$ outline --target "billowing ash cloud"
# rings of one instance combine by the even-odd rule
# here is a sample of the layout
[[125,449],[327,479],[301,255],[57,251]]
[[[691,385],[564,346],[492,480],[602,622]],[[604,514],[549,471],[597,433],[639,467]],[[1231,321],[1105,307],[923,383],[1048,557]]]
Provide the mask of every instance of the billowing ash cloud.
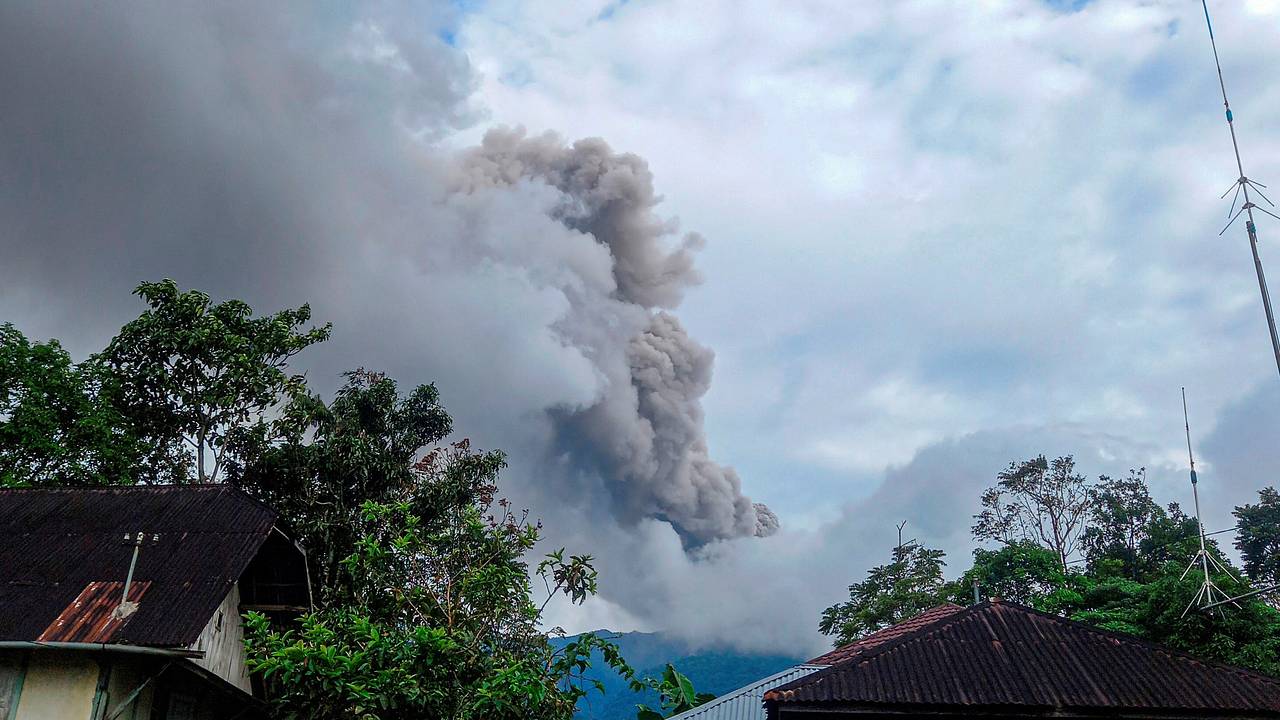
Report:
[[529,138],[520,130],[493,130],[486,135],[480,147],[466,153],[459,166],[457,186],[462,191],[516,185],[535,179],[561,192],[551,214],[568,227],[590,235],[609,249],[616,288],[611,298],[643,311],[630,315],[648,320],[619,353],[618,336],[564,324],[558,329],[571,344],[585,347],[604,378],[603,396],[588,408],[555,413],[560,442],[609,480],[612,497],[628,518],[655,516],[670,520],[683,535],[696,542],[749,535],[769,535],[779,528],[774,513],[743,495],[737,473],[709,458],[700,399],[710,387],[714,353],[689,337],[675,315],[654,309],[678,306],[684,289],[700,280],[693,266],[693,253],[704,241],[692,232],[672,243],[678,224],[661,218],[653,211],[659,201],[646,162],[633,154],[615,154],[602,139],[587,139],[566,146],[554,133]]
[[768,531],[777,521],[743,495],[737,475],[708,458],[700,401],[711,379],[712,353],[689,338],[668,311],[698,279],[692,260],[701,240],[658,214],[653,180],[644,161],[591,139],[568,146],[558,137],[498,129],[470,152],[447,151],[434,143],[476,117],[469,98],[474,78],[465,56],[431,34],[440,9],[382,4],[323,13],[252,3],[147,3],[134,7],[56,0],[0,5],[0,179],[0,319],[14,322],[35,337],[60,337],[79,355],[103,346],[112,331],[140,309],[129,293],[139,281],[170,277],[219,297],[241,297],[264,310],[311,301],[318,319],[335,322],[335,338],[303,359],[319,389],[333,386],[341,371],[360,365],[384,369],[407,383],[436,381],[464,430],[482,445],[513,452],[509,491],[539,515],[550,505],[603,497],[629,526],[649,516],[669,520],[692,544]]

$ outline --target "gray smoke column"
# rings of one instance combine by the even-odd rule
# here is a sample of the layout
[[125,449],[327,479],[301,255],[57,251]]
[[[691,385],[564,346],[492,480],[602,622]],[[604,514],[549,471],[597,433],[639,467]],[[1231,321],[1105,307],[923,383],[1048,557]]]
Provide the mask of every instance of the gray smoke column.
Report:
[[470,100],[476,79],[465,55],[430,32],[457,10],[450,3],[342,5],[186,1],[13,0],[0,4],[0,316],[36,338],[59,337],[79,358],[104,346],[114,331],[141,310],[131,291],[138,282],[168,277],[221,298],[240,297],[262,311],[311,302],[316,318],[334,322],[334,339],[299,359],[317,391],[331,391],[345,369],[364,366],[384,370],[404,383],[437,382],[459,428],[481,447],[502,448],[513,458],[503,489],[539,517],[577,503],[601,526],[665,517],[692,543],[751,534],[774,523],[742,494],[737,476],[708,458],[700,402],[710,380],[712,357],[665,314],[698,279],[692,265],[700,240],[659,215],[652,177],[645,161],[589,139],[569,146],[555,136],[496,130],[471,152],[440,144],[478,115]]
[[697,543],[723,538],[770,535],[780,527],[773,512],[743,495],[738,474],[710,459],[703,427],[702,397],[710,387],[714,353],[690,338],[675,316],[663,310],[677,307],[686,288],[701,281],[693,266],[694,254],[704,240],[694,232],[678,237],[678,224],[655,213],[659,201],[647,163],[636,155],[614,153],[602,139],[585,139],[569,145],[552,133],[528,138],[521,129],[496,129],[486,134],[481,146],[465,154],[458,167],[458,192],[533,182],[544,183],[562,194],[550,214],[570,228],[589,235],[608,249],[613,261],[614,299],[634,308],[634,318],[644,320],[618,353],[616,343],[598,344],[599,333],[584,334],[574,327],[561,328],[568,342],[587,346],[604,380],[601,397],[588,407],[553,413],[564,445],[571,448],[578,463],[595,465],[624,517],[658,516],[671,522],[687,540]]

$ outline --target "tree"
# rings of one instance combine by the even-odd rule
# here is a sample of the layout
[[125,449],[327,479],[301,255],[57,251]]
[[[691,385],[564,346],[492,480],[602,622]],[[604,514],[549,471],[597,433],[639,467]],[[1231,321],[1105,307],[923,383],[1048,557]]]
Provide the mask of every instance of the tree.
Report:
[[1022,540],[1013,542],[996,550],[975,549],[973,566],[948,587],[947,595],[952,602],[963,605],[969,604],[973,596],[973,584],[977,583],[982,596],[986,598],[999,598],[1034,607],[1041,607],[1048,596],[1066,586],[1067,578],[1056,554],[1034,542]]
[[298,394],[284,407],[270,434],[277,439],[246,463],[232,462],[228,468],[228,480],[262,499],[288,519],[293,532],[308,549],[314,584],[328,600],[341,601],[350,595],[341,561],[356,551],[362,527],[360,512],[365,503],[410,503],[417,512],[432,520],[442,509],[483,499],[491,490],[481,479],[495,477],[506,462],[500,453],[472,454],[466,444],[438,446],[453,428],[434,385],[419,386],[401,398],[396,381],[378,373],[358,369],[346,374],[347,381],[327,406],[317,395]]
[[137,478],[144,449],[126,421],[102,395],[103,375],[95,363],[73,364],[69,355],[56,340],[34,344],[10,324],[0,325],[0,487],[81,484],[128,484]]
[[[287,718],[353,717],[378,720],[421,717],[567,720],[585,691],[580,680],[595,649],[629,681],[635,676],[612,644],[590,633],[555,651],[539,627],[545,605],[533,602],[526,556],[538,542],[541,526],[497,496],[497,478],[506,461],[501,453],[474,453],[466,441],[440,444],[452,425],[431,386],[420,386],[402,398],[394,381],[376,373],[356,371],[330,406],[313,397],[300,397],[288,406],[279,422],[287,428],[276,445],[233,474],[237,483],[279,503],[281,514],[318,558],[322,608],[303,617],[300,627],[272,624],[265,616],[251,616],[248,639],[251,669],[264,678],[276,716]],[[560,594],[579,604],[596,591],[596,575],[589,556],[567,556],[561,549],[546,556],[533,570],[546,584],[547,600]]]
[[[1139,543],[1137,555],[1137,573],[1134,579],[1144,583],[1156,581],[1170,574],[1180,574],[1198,551],[1200,529],[1196,518],[1185,514],[1178,503],[1170,503],[1166,509],[1152,515]],[[1206,549],[1221,561],[1225,560],[1214,537],[1206,537]],[[1105,574],[1103,568],[1098,568],[1098,574]]]
[[1245,571],[1255,583],[1280,584],[1280,495],[1274,487],[1267,487],[1260,490],[1258,503],[1239,506],[1234,509],[1238,530],[1235,546],[1241,553]]
[[[1180,579],[1181,568],[1175,564],[1168,567],[1168,572],[1149,582],[1138,582],[1119,576],[1100,577],[1079,573],[1073,575],[1070,590],[1056,594],[1046,609],[1080,622],[1139,637],[1187,652],[1195,656],[1250,668],[1273,675],[1280,675],[1280,612],[1255,599],[1241,601],[1238,606],[1206,611],[1195,610],[1183,615],[1203,580],[1194,573]],[[1224,574],[1214,573],[1213,580],[1224,588],[1235,582]]]
[[[288,395],[301,391],[305,385],[302,376],[287,373],[289,359],[306,347],[329,338],[330,325],[301,330],[310,320],[309,305],[255,318],[249,305],[236,299],[214,304],[207,294],[194,290],[182,292],[172,280],[140,284],[134,292],[150,307],[141,316],[125,325],[98,359],[113,378],[111,400],[140,435],[160,454],[175,454],[193,461],[199,482],[214,482],[227,459],[263,444],[268,427],[266,413]],[[183,482],[185,473],[170,479]]]
[[1084,554],[1092,567],[1107,558],[1118,561],[1124,573],[1133,578],[1138,571],[1139,560],[1138,551],[1153,520],[1163,515],[1162,509],[1151,497],[1143,468],[1136,471],[1131,470],[1128,478],[1101,477],[1092,490],[1092,501],[1087,526],[1081,536]]
[[636,720],[661,720],[692,709],[715,699],[715,695],[697,692],[689,678],[680,672],[671,664],[666,664],[661,679],[647,678],[635,683],[633,690],[651,689],[658,693],[660,698],[660,710],[656,710],[645,705],[638,705]]
[[974,517],[977,521],[972,529],[975,538],[1008,544],[1018,541],[1033,541],[1053,551],[1065,571],[1068,558],[1076,549],[1092,503],[1090,488],[1083,476],[1076,473],[1072,456],[1060,457],[1049,463],[1043,455],[1028,461],[1013,463],[997,476],[997,484],[984,492],[981,498],[983,510]]
[[891,563],[872,568],[864,581],[849,586],[849,600],[825,609],[818,627],[823,634],[835,636],[834,644],[838,646],[853,642],[871,633],[900,622],[942,602],[946,590],[942,570],[945,564],[943,551],[928,548],[913,542],[895,547]]

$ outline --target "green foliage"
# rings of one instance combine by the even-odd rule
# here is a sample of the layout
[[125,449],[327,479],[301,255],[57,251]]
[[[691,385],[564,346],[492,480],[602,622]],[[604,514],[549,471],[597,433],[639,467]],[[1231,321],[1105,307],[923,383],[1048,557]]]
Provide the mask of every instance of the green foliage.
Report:
[[637,705],[636,720],[660,720],[690,710],[714,699],[715,695],[697,692],[689,678],[669,663],[664,668],[661,678],[652,678],[648,677],[633,682],[633,690],[640,691],[647,688],[657,692],[660,699],[660,709],[655,709],[645,705]]
[[1274,487],[1267,487],[1260,490],[1258,503],[1239,506],[1234,510],[1238,528],[1235,546],[1241,553],[1245,570],[1250,578],[1259,583],[1275,584],[1280,583],[1280,495]]
[[[1041,457],[1026,463],[1015,463],[999,476],[999,484],[983,494],[983,509],[974,528],[975,538],[999,541],[999,548],[975,550],[973,566],[955,581],[939,588],[929,565],[914,575],[896,563],[872,569],[864,582],[850,586],[850,601],[825,610],[820,627],[825,634],[838,634],[837,644],[847,643],[945,600],[968,605],[975,579],[984,598],[999,597],[1097,627],[1150,640],[1202,658],[1229,663],[1280,676],[1280,612],[1257,597],[1240,601],[1238,605],[1207,611],[1195,609],[1183,616],[1203,582],[1203,574],[1183,572],[1200,547],[1198,524],[1175,503],[1162,510],[1151,497],[1142,469],[1118,481],[1103,476],[1094,487],[1087,485],[1068,456],[1049,464]],[[1237,541],[1253,579],[1270,581],[1277,571],[1280,528],[1280,494],[1270,487],[1260,491],[1258,504],[1236,508],[1241,531]],[[1212,574],[1215,584],[1235,595],[1249,590],[1209,536],[1205,548],[1230,571]],[[1067,563],[1065,554],[1079,539],[1087,564]]]
[[849,600],[824,609],[819,627],[822,633],[835,636],[836,646],[852,642],[868,634],[897,623],[938,604],[945,591],[943,576],[944,552],[909,542],[894,549],[891,563],[870,569],[864,581],[849,586]]
[[1015,541],[996,550],[978,549],[974,551],[973,566],[962,574],[958,580],[948,585],[944,594],[947,600],[962,605],[971,604],[973,595],[973,586],[976,580],[983,598],[999,598],[1038,608],[1042,607],[1048,597],[1067,586],[1067,577],[1056,554],[1032,541]]
[[[496,496],[498,475],[506,461],[500,453],[474,453],[466,441],[439,445],[452,426],[432,387],[423,385],[401,398],[394,381],[372,372],[356,371],[330,406],[313,397],[297,397],[279,419],[279,441],[233,475],[237,483],[277,504],[315,554],[324,608],[306,616],[300,629],[255,618],[247,638],[251,669],[266,679],[275,712],[281,718],[356,717],[383,720],[403,718],[568,719],[588,689],[582,679],[594,651],[629,681],[635,674],[609,642],[591,633],[555,649],[540,629],[543,607],[533,601],[526,556],[538,542],[540,526]],[[533,572],[545,585],[547,600],[559,594],[578,604],[596,591],[596,575],[589,556],[567,556],[562,549],[546,556]]]
[[1159,505],[1152,499],[1145,479],[1145,468],[1130,472],[1129,478],[1101,477],[1092,490],[1092,506],[1090,510],[1089,524],[1081,537],[1085,557],[1092,566],[1107,560],[1119,561],[1121,573],[1129,577],[1136,577],[1140,571],[1139,546],[1148,536],[1148,529],[1155,520],[1164,514]]
[[[300,330],[310,319],[309,305],[257,318],[250,307],[237,299],[214,304],[207,294],[194,290],[182,292],[172,280],[140,284],[135,292],[150,307],[141,316],[125,325],[98,359],[111,376],[112,402],[159,457],[179,457],[194,465],[199,482],[216,481],[224,462],[238,455],[248,455],[269,440],[266,413],[284,397],[304,389],[303,377],[287,374],[287,361],[302,349],[329,338],[329,325]],[[170,481],[186,481],[186,473],[176,469]]]
[[326,603],[351,600],[350,573],[344,572],[340,562],[353,555],[366,528],[361,509],[367,503],[408,504],[430,533],[438,531],[450,511],[493,497],[496,476],[505,463],[502,453],[470,453],[466,444],[438,446],[452,430],[451,419],[440,404],[435,386],[418,386],[402,399],[395,381],[377,373],[360,370],[347,373],[347,381],[329,405],[313,395],[298,394],[285,406],[271,433],[278,439],[245,465],[234,461],[228,468],[228,480],[265,501],[289,520],[291,531],[308,549],[314,584]]
[[1077,550],[1084,524],[1093,505],[1091,489],[1083,476],[1075,472],[1073,457],[1058,457],[1050,463],[1043,455],[1031,460],[1012,464],[997,476],[997,484],[985,491],[981,497],[982,510],[975,518],[976,522],[972,529],[975,539],[1011,543],[1017,541],[1033,541],[1055,552],[1064,570],[1067,566],[1067,559]]
[[[1073,592],[1060,594],[1057,605],[1047,608],[1072,619],[1106,629],[1136,636],[1189,653],[1197,657],[1251,668],[1273,675],[1280,675],[1280,612],[1257,600],[1240,601],[1239,606],[1207,611],[1192,610],[1183,617],[1183,610],[1190,604],[1203,578],[1194,572],[1180,580],[1181,568],[1170,567],[1167,574],[1151,582],[1137,582],[1119,577],[1097,578],[1081,573],[1073,576]],[[1242,587],[1226,574],[1217,574],[1213,580],[1223,588]]]
[[68,353],[55,341],[34,344],[10,324],[0,325],[0,487],[81,484],[129,484],[137,479],[144,448],[121,414],[103,397],[104,374],[96,363],[73,364]]

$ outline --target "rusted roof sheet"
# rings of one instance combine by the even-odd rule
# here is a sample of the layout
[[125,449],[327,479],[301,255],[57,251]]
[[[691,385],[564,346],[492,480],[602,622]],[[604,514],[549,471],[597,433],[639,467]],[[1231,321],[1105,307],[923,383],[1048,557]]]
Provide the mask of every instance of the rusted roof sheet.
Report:
[[270,532],[276,518],[270,509],[233,487],[205,485],[0,490],[0,604],[0,640],[37,640],[92,583],[124,582],[134,547],[124,536],[145,533],[134,575],[134,583],[148,583],[137,613],[111,634],[111,643],[181,648],[192,643]]
[[[114,611],[121,605],[124,583],[95,581],[88,584],[80,593],[36,639],[42,642],[65,642],[110,643],[113,635],[133,616],[119,618]],[[130,584],[128,601],[138,604],[150,585],[149,581],[136,581]]]
[[809,661],[807,665],[834,665],[909,633],[963,610],[961,606],[950,603],[945,603],[922,612],[902,622],[871,634],[857,641],[842,646]]
[[1011,708],[1039,712],[1124,712],[1280,715],[1280,681],[1250,671],[1201,660],[1155,644],[1052,616],[1009,602],[988,602],[957,612],[819,672],[765,693],[764,699],[772,717],[778,708],[793,704],[909,710],[913,712],[961,712],[983,708]]

